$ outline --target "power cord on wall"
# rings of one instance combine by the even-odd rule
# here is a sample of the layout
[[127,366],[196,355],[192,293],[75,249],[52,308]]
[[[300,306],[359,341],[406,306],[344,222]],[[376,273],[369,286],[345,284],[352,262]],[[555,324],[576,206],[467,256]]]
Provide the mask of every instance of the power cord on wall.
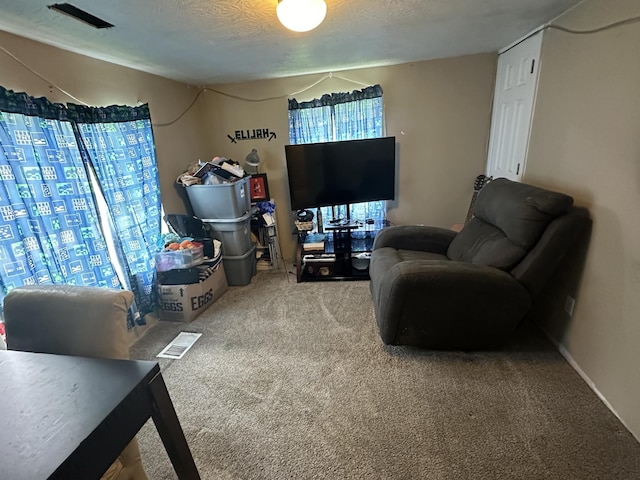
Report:
[[367,87],[372,85],[347,78],[330,72],[317,81],[306,87],[295,92],[277,96],[254,99],[231,94],[205,86],[205,89],[230,98],[248,102],[261,102],[289,98],[309,90],[323,82],[329,79],[335,78],[355,84],[359,86]]
[[[330,72],[312,84],[298,91],[283,95],[263,98],[250,98],[231,94],[209,87],[203,87],[199,89],[191,103],[186,108],[183,112],[178,115],[175,119],[168,122],[160,123],[153,123],[152,126],[157,127],[164,127],[173,125],[181,119],[195,104],[197,100],[204,92],[209,91],[234,99],[247,102],[261,102],[289,98],[307,91],[325,81],[329,79],[335,78],[361,86],[366,87],[371,85],[334,74]],[[42,75],[0,44],[0,50],[6,54],[29,71],[55,89],[72,99],[76,102],[86,106],[91,106],[91,105],[79,99]]]
[[558,30],[567,33],[579,35],[595,34],[604,31],[622,26],[640,22],[640,16],[638,16],[618,21],[599,27],[593,29],[579,30],[568,28],[560,25],[550,24],[545,25],[533,31],[500,53],[504,53],[508,51],[527,40],[538,33],[545,30],[552,29]]
[[206,88],[201,88],[197,93],[192,101],[186,109],[177,117],[173,120],[169,122],[163,123],[152,123],[152,127],[164,127],[172,125],[177,122],[193,107],[200,95],[206,91]]
[[36,71],[30,67],[17,57],[4,47],[0,44],[0,50],[1,50],[21,65],[42,80],[65,95],[79,103],[80,103],[86,106],[91,106],[71,94],[54,83],[50,81]]
[[335,78],[355,84],[359,86],[367,87],[371,85],[364,83],[331,73],[330,73],[308,86],[300,90],[283,95],[260,98],[250,98],[227,93],[210,87],[205,87],[201,88],[190,105],[175,119],[169,122],[160,124],[153,124],[154,127],[160,127],[169,126],[175,123],[191,109],[200,95],[207,90],[229,98],[247,102],[262,102],[290,98],[305,92],[313,88],[328,79]]

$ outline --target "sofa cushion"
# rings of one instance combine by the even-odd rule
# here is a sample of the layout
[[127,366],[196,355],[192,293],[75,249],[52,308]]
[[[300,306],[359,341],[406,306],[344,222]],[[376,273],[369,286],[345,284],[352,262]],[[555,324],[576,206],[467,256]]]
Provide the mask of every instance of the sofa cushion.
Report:
[[407,261],[411,262],[419,260],[448,260],[447,256],[437,253],[413,250],[400,250],[390,247],[383,247],[375,250],[375,255],[372,255],[369,267],[369,272],[371,280],[370,286],[374,299],[379,301],[381,284],[385,277],[385,273],[389,271],[396,264]]
[[551,221],[567,212],[573,202],[573,198],[567,195],[542,189],[534,186],[511,181],[503,178],[499,178],[490,182],[480,191],[474,209],[474,217],[453,240],[448,248],[447,255],[451,260],[462,261],[499,268],[506,271],[515,267],[527,254],[536,243]]
[[572,197],[564,194],[543,189],[534,186],[511,181],[503,178],[499,178],[488,183],[480,192],[474,207],[474,216],[502,230],[507,237],[520,247],[528,251],[534,246],[550,222],[557,217],[567,212],[573,201]]
[[502,230],[477,218],[472,218],[452,242],[447,253],[449,259],[497,268],[501,270],[508,271],[520,262],[528,252],[520,247],[507,237]]

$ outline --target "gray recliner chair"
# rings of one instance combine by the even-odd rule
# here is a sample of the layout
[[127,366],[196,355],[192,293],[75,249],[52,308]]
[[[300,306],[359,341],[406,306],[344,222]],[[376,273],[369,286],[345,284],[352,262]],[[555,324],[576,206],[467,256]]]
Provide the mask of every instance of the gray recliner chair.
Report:
[[459,349],[466,350],[492,348],[503,344],[530,311],[533,304],[561,260],[572,247],[589,232],[591,221],[585,209],[574,207],[572,196],[501,178],[492,181],[480,191],[474,206],[474,216],[460,232],[429,226],[395,226],[384,229],[376,236],[370,262],[370,285],[380,337],[386,345],[411,345],[435,349]]

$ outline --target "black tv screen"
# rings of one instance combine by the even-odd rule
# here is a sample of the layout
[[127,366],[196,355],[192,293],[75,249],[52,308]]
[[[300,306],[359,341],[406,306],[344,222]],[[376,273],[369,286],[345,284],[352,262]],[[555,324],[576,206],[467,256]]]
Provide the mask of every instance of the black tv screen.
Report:
[[286,145],[285,149],[291,204],[291,209],[296,210],[325,206],[349,204],[369,201],[395,199],[395,136],[371,139],[292,145]]

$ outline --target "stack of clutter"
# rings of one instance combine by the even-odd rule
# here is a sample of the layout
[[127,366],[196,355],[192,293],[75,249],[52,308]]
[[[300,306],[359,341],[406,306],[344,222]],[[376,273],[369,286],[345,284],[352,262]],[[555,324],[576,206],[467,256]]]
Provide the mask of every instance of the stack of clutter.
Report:
[[176,181],[183,186],[200,185],[216,185],[220,184],[233,183],[246,177],[247,175],[241,165],[236,161],[222,157],[214,157],[211,161],[207,162],[199,161],[188,165],[186,171],[179,176]]
[[249,176],[237,181],[228,183],[192,185],[185,187],[195,215],[208,226],[211,237],[222,242],[222,261],[225,267],[225,271],[228,284],[234,286],[248,285],[256,272],[256,245],[251,239],[251,218],[258,209],[251,207],[248,183]]
[[245,177],[245,172],[238,162],[222,157],[214,157],[211,162],[199,163],[200,168],[192,175],[199,179],[203,185],[215,185],[235,182],[240,180]]
[[278,248],[275,213],[275,204],[271,201],[262,201],[255,204],[258,213],[252,217],[251,222],[252,237],[258,244],[257,251],[257,270],[269,270],[278,268]]
[[[221,258],[221,243],[215,240],[211,242],[213,254],[205,256],[205,246],[193,237],[187,236],[182,231],[182,235],[175,233],[165,235],[163,239],[164,249],[156,254],[156,274],[158,298],[158,315],[161,320],[188,322],[192,321],[212,304],[227,290],[228,286]],[[175,217],[187,217],[176,215],[166,215],[174,221],[168,223],[172,226],[188,223],[183,220],[177,221]]]

